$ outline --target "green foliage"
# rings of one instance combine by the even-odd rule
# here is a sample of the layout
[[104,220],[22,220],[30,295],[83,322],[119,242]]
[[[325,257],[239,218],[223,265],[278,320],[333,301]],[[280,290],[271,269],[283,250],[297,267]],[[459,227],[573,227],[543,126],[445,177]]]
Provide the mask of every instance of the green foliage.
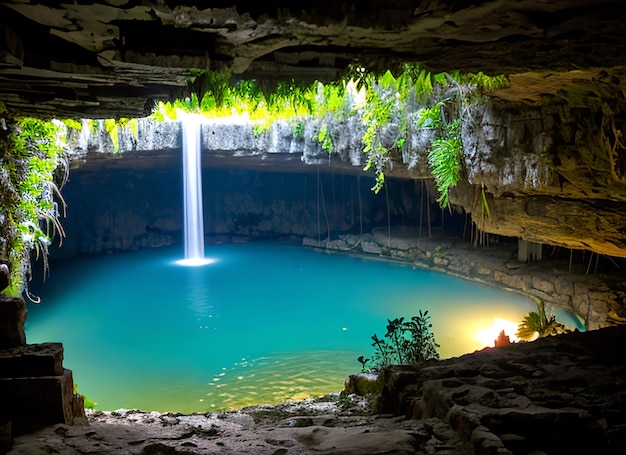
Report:
[[443,113],[444,106],[444,102],[438,102],[431,106],[423,108],[420,112],[418,117],[417,126],[420,128],[428,128],[435,129],[439,131],[444,128],[445,124]]
[[[134,137],[138,137],[138,119],[120,118],[118,119],[88,120],[89,129],[93,135],[97,135],[103,127],[107,133],[113,146],[114,153],[119,153],[119,144],[120,130],[129,129]],[[61,121],[68,130],[71,129],[81,131],[83,126],[80,122],[70,119],[66,119]],[[154,115],[164,120],[166,116],[162,110]]]
[[93,401],[84,395],[78,392],[78,385],[74,382],[73,389],[74,394],[78,395],[83,398],[84,408],[87,409],[94,409],[96,408],[98,403]]
[[[464,116],[468,105],[474,102],[478,102],[483,93],[500,88],[508,87],[509,83],[505,76],[490,77],[481,72],[474,74],[470,73],[462,75],[458,72],[450,73],[445,72],[434,75],[433,79],[439,87],[440,99],[429,107],[424,108],[420,113],[417,126],[421,128],[435,129],[436,134],[428,155],[428,160],[439,194],[438,202],[442,208],[450,207],[449,190],[459,182],[463,164],[463,146],[460,131]],[[484,214],[490,215],[483,187],[481,200]],[[452,118],[446,120],[446,111]]]
[[74,129],[79,131],[82,130],[82,124],[79,122],[73,119],[66,119],[62,121],[66,126],[66,127]]
[[377,370],[383,367],[395,364],[404,365],[419,365],[430,359],[439,359],[438,345],[432,332],[432,325],[427,311],[419,311],[419,316],[413,316],[410,321],[405,322],[403,318],[388,320],[387,331],[382,339],[375,334],[372,336],[374,351],[372,359],[365,358],[361,356],[357,359],[362,365],[362,371]]
[[65,235],[59,220],[58,203],[65,205],[57,188],[65,183],[66,174],[59,182],[55,182],[55,172],[59,166],[64,165],[67,171],[61,140],[60,124],[25,117],[16,119],[9,118],[9,126],[0,135],[0,186],[1,190],[0,205],[2,212],[0,219],[0,242],[3,250],[9,257],[11,272],[11,286],[3,292],[12,295],[19,295],[24,290],[32,269],[31,260],[31,252],[35,260],[42,259],[44,266],[44,276],[48,268],[47,255],[51,240],[56,234],[61,238]]
[[134,137],[138,137],[139,132],[138,131],[138,119],[134,118],[132,119],[124,118],[120,118],[118,121],[119,128],[125,129],[130,128],[131,132]]
[[317,142],[321,143],[322,150],[326,151],[326,152],[330,153],[334,150],[334,145],[331,132],[327,124],[323,124],[320,128],[318,133],[316,137]]
[[253,131],[256,135],[263,134],[275,120],[284,119],[290,122],[295,138],[303,138],[304,123],[313,117],[321,126],[313,137],[320,145],[323,151],[330,153],[334,150],[331,125],[342,122],[355,115],[359,115],[366,129],[362,137],[363,151],[367,156],[365,171],[374,171],[375,183],[371,190],[378,192],[384,185],[384,173],[391,164],[391,153],[405,149],[409,128],[414,126],[436,130],[429,157],[440,195],[438,200],[442,206],[449,206],[449,189],[457,184],[461,176],[463,148],[460,131],[468,104],[479,101],[485,92],[508,86],[508,79],[504,76],[490,77],[481,72],[476,74],[462,74],[458,72],[446,72],[432,74],[413,63],[406,63],[397,76],[390,71],[378,76],[360,65],[352,65],[344,78],[336,83],[315,82],[305,88],[293,82],[280,82],[272,91],[262,90],[256,81],[231,81],[225,76],[203,70],[194,70],[189,82],[200,88],[200,98],[194,95],[186,100],[178,100],[172,103],[160,103],[151,118],[159,121],[176,120],[178,110],[199,112],[209,118],[244,115],[254,122]]
[[445,125],[442,136],[432,142],[431,149],[428,154],[428,161],[440,195],[437,200],[442,208],[449,207],[449,192],[450,188],[456,186],[460,179],[460,173],[462,166],[463,145],[461,140],[460,131],[461,120],[457,119],[451,123]]
[[[421,69],[417,65],[405,64],[403,70],[397,78],[389,70],[378,78],[371,73],[368,78],[367,91],[367,102],[363,109],[362,122],[367,125],[367,129],[363,136],[364,152],[369,156],[364,171],[374,169],[376,177],[376,181],[372,190],[377,193],[384,186],[384,173],[390,163],[389,153],[394,148],[401,150],[405,144],[410,118],[410,111],[426,96],[432,94],[433,88],[430,73]],[[384,130],[391,124],[397,125],[397,130],[394,135],[389,136],[389,130]]]
[[294,137],[294,138],[298,139],[302,139],[304,138],[305,128],[305,124],[302,120],[293,119],[290,123],[291,130]]
[[537,301],[538,312],[530,312],[524,316],[523,320],[518,326],[517,337],[523,340],[531,340],[538,336],[538,338],[555,335],[567,332],[572,330],[563,324],[556,321],[556,316],[552,314],[548,316],[545,310],[545,306],[543,301]]
[[459,82],[473,87],[482,92],[486,92],[509,87],[510,84],[508,79],[503,75],[496,76],[494,77],[486,75],[482,72],[477,73],[469,73],[460,78]]

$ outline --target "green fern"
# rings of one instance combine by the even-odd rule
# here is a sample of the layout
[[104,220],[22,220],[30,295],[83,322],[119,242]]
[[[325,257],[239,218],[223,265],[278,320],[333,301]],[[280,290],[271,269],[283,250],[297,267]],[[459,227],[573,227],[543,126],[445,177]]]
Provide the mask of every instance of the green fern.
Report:
[[463,147],[460,135],[460,129],[461,121],[459,118],[445,127],[445,133],[442,138],[434,140],[428,155],[428,161],[438,190],[440,195],[437,200],[442,208],[450,207],[449,193],[451,188],[456,186],[460,179],[460,171],[462,167],[462,159]]

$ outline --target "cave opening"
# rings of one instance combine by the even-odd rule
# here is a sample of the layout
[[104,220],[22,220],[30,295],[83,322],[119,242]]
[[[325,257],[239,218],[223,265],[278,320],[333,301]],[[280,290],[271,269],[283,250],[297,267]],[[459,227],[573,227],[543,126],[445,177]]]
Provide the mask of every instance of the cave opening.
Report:
[[[97,170],[88,165],[74,169],[62,192],[68,210],[63,247],[51,249],[51,276],[46,284],[29,287],[45,304],[31,307],[26,330],[30,340],[62,339],[67,363],[84,393],[108,411],[123,406],[164,411],[200,412],[291,399],[331,392],[338,388],[349,370],[359,369],[355,359],[366,350],[377,321],[429,310],[442,339],[442,356],[461,355],[494,342],[495,319],[509,321],[508,329],[533,307],[530,300],[506,293],[489,296],[487,288],[478,287],[473,291],[451,280],[426,294],[426,283],[439,281],[432,275],[420,276],[420,271],[371,262],[372,271],[360,270],[364,262],[321,266],[302,279],[297,273],[312,267],[309,259],[298,261],[302,246],[349,255],[366,252],[390,261],[446,260],[447,249],[457,241],[473,248],[515,243],[515,239],[484,235],[480,241],[466,214],[439,207],[435,199],[436,190],[432,179],[387,178],[381,192],[371,191],[375,177],[333,168],[332,164],[257,167],[221,165],[220,158],[205,152],[202,174],[207,254],[214,260],[206,275],[180,275],[171,268],[155,268],[155,264],[171,264],[171,250],[180,251],[183,240],[183,178],[180,149],[147,166],[145,157],[115,158]],[[203,134],[219,144],[232,132],[232,123],[205,124]],[[232,256],[246,259],[223,276],[219,268],[233,261]],[[95,327],[118,333],[115,343],[104,334],[94,337]],[[137,259],[153,249],[163,250],[143,261]],[[356,301],[372,310],[362,311],[346,303]],[[174,325],[174,313],[186,320],[181,326]],[[253,251],[267,246],[266,255],[254,256]],[[456,295],[445,295],[444,288],[458,288]],[[233,291],[241,287],[249,292],[241,297]],[[217,253],[225,248],[239,248],[233,253]],[[328,276],[328,282],[318,283],[319,276]],[[77,280],[77,269],[86,273]],[[580,324],[570,317],[569,326]],[[258,340],[272,341],[264,347]],[[317,294],[320,287],[330,293]],[[189,377],[200,378],[192,384]]]
[[[426,147],[412,155],[408,149],[423,141],[440,151],[455,151],[462,123],[454,120],[464,109],[457,101],[436,102],[413,118],[410,111],[397,109],[399,99],[410,105],[419,97],[414,91],[407,103],[398,87],[385,91],[399,79],[388,75],[374,101],[379,107],[368,112],[364,104],[366,123],[352,117],[333,84],[318,85],[314,93],[326,108],[334,105],[338,118],[318,106],[318,116],[310,122],[282,118],[258,102],[256,111],[271,114],[269,123],[230,104],[226,109],[235,121],[214,118],[202,126],[204,199],[206,247],[268,245],[277,249],[287,246],[375,258],[458,276],[512,290],[539,300],[549,296],[575,315],[567,324],[582,331],[603,317],[590,299],[580,300],[581,287],[569,287],[567,276],[582,265],[587,274],[620,267],[622,260],[599,254],[580,258],[571,248],[549,247],[536,242],[527,257],[558,265],[559,273],[547,278],[527,260],[519,260],[519,238],[485,230],[495,212],[493,188],[483,183],[464,185],[459,175],[449,182],[422,170],[427,167],[458,171],[458,163],[443,160],[430,162]],[[63,246],[50,248],[51,274],[66,273],[75,259],[80,268],[85,255],[95,255],[106,264],[114,257],[131,264],[131,258],[157,248],[165,252],[182,244],[180,123],[172,119],[155,125],[150,119],[82,120],[80,129],[65,123],[67,137],[74,138],[76,147],[71,176],[62,193],[68,208]],[[102,380],[104,359],[122,362],[115,352],[129,350],[132,358],[124,360],[129,375],[138,380],[123,391],[117,385],[112,395],[140,407],[189,412],[244,406],[250,402],[236,401],[229,390],[246,378],[241,368],[257,368],[264,381],[276,373],[269,366],[282,363],[289,372],[260,401],[294,399],[317,393],[317,384],[309,391],[297,384],[303,369],[316,370],[315,360],[330,367],[321,374],[323,384],[337,368],[317,351],[311,355],[277,350],[246,352],[187,374],[201,377],[202,387],[159,381],[171,375],[170,366],[183,359],[174,372],[184,371],[185,362],[200,366],[205,358],[220,357],[213,351],[192,354],[172,340],[185,340],[184,329],[161,326],[153,322],[169,319],[162,310],[178,298],[155,285],[201,292],[185,283],[190,277],[138,265],[150,290],[158,291],[145,301],[127,291],[139,282],[138,272],[116,263],[97,280],[110,290],[83,289],[73,306],[88,298],[95,307],[74,322],[43,306],[31,307],[32,319],[25,327],[32,340],[63,337],[41,329],[47,316],[85,327],[71,332],[92,338],[98,321],[88,322],[95,315],[114,308],[106,303],[91,301],[90,292],[109,297],[117,286],[124,292],[112,300],[123,305],[114,309],[120,315],[134,302],[144,302],[130,321],[143,321],[157,332],[143,331],[134,325],[110,325],[119,336],[114,342],[98,336],[118,350],[104,352],[80,340],[64,341],[65,349],[84,349],[87,356],[100,351],[102,358],[79,358],[66,351],[66,358],[83,390],[110,410],[125,403],[98,397],[98,379],[81,380],[80,366],[96,360],[90,372]],[[341,295],[329,285],[330,297],[304,292],[311,299],[303,313],[290,314],[284,309],[296,306],[305,283],[286,277],[286,281],[300,284],[286,293],[286,308],[272,308],[275,314],[288,314],[270,333],[255,335],[292,344],[312,325],[318,332],[328,318],[306,309]],[[230,96],[219,80],[202,73],[197,76],[199,86],[212,87],[210,94],[159,106],[156,113],[164,119],[181,106],[197,110],[204,103],[216,107]],[[270,288],[269,295],[257,292],[267,288],[268,277],[253,285],[248,279],[259,268],[284,272],[271,262],[275,257],[271,254],[252,260],[255,269],[238,268],[242,276],[229,289],[250,286],[242,301],[269,301],[285,289]],[[377,316],[383,322],[399,316],[388,289],[401,289],[379,270],[356,275],[370,277],[357,291],[380,279],[372,307],[391,311]],[[524,310],[510,317],[496,313],[507,306],[501,296],[491,313],[472,329],[471,339],[488,329],[487,342],[494,343],[500,329],[496,320],[509,320],[508,331],[534,308],[523,303]],[[341,365],[367,348],[369,332],[378,330],[371,324],[357,322],[354,313],[343,318],[325,340],[351,332],[349,320],[366,329],[365,345],[349,350]],[[56,288],[39,285],[37,273],[28,291],[52,302],[53,310],[65,308],[64,302],[46,298],[46,292],[62,295],[71,283]],[[212,302],[184,308],[197,316],[195,330],[217,329],[206,321],[214,307]],[[295,114],[309,99],[292,84],[281,86],[283,97],[296,101],[287,107]],[[431,311],[435,328],[448,318],[427,306],[412,305],[401,315],[408,318],[417,311]],[[471,316],[458,310],[471,308],[468,290],[460,291],[460,306],[446,311],[459,315],[467,327]],[[465,342],[457,352],[442,343],[442,355],[459,355],[486,346]],[[219,346],[223,339],[189,339],[187,345]],[[195,405],[177,409],[172,404],[183,400],[173,389],[194,391],[183,399]],[[352,79],[350,95],[358,104],[364,98],[356,80]],[[170,396],[168,404],[139,399],[142,388],[149,397]],[[226,332],[237,334],[242,326],[255,324],[239,318]],[[451,74],[438,79],[454,92],[458,83]],[[354,290],[338,298],[343,302],[366,299]],[[441,330],[447,342],[456,337],[461,328]],[[139,339],[152,341],[147,351],[133,350]],[[113,271],[120,270],[132,280],[123,286]],[[218,256],[209,270],[216,271],[228,261]],[[322,269],[313,275],[329,274],[335,284],[340,273]],[[412,121],[408,127],[393,117],[400,112]],[[211,276],[199,277],[201,291],[211,282]],[[426,301],[439,308],[440,291]],[[534,135],[527,127],[521,139],[532,142]],[[336,361],[339,355],[328,346],[323,351]],[[153,357],[168,351],[169,361],[160,362]],[[337,307],[320,308],[322,315],[333,314]],[[262,317],[247,306],[238,312]],[[408,164],[405,169],[393,169],[392,161]],[[256,88],[248,86],[245,95],[258,95]],[[136,367],[149,373],[149,379],[136,374]],[[251,343],[242,337],[225,344]],[[264,388],[263,384],[252,383],[246,390]],[[569,252],[569,267],[563,265],[564,252]],[[422,292],[414,288],[404,293],[413,296]],[[325,392],[341,387],[335,380]],[[146,359],[147,365],[133,362],[133,358]],[[152,351],[157,340],[166,344]],[[115,382],[110,377],[103,382],[109,386]],[[153,304],[163,298],[166,305]],[[518,194],[505,195],[514,201]],[[152,371],[148,365],[164,368]]]

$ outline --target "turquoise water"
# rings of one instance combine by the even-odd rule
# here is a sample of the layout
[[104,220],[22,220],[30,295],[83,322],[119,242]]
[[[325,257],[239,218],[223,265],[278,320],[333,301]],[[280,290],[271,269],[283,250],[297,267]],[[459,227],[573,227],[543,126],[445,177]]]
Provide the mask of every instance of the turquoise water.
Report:
[[359,371],[358,355],[371,356],[371,334],[385,335],[386,318],[414,316],[420,309],[429,311],[442,357],[458,356],[486,346],[475,338],[478,330],[492,325],[493,317],[519,322],[526,313],[536,308],[533,302],[523,296],[439,274],[384,262],[320,253],[293,246],[269,243],[208,245],[205,254],[215,262],[201,267],[185,267],[175,264],[182,254],[179,248],[154,249],[124,254],[82,258],[53,265],[50,277],[39,292],[43,303],[30,306],[26,329],[28,343],[59,341],[65,346],[65,367],[72,369],[79,391],[98,403],[98,409],[138,408],[143,410],[200,412],[294,399],[341,390],[346,376]]

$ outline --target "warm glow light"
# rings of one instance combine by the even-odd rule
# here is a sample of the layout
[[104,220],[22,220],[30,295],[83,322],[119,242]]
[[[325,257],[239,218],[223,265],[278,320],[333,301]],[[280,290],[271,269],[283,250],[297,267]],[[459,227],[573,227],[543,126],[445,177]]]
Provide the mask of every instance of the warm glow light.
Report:
[[207,265],[212,264],[218,262],[218,259],[212,258],[191,258],[189,259],[184,259],[175,261],[175,264],[183,266],[194,267]]
[[495,344],[495,340],[499,337],[500,332],[504,330],[505,334],[509,337],[511,342],[516,342],[521,341],[515,335],[519,324],[505,319],[498,318],[494,318],[492,326],[481,330],[476,333],[476,338],[486,347],[493,347]]

